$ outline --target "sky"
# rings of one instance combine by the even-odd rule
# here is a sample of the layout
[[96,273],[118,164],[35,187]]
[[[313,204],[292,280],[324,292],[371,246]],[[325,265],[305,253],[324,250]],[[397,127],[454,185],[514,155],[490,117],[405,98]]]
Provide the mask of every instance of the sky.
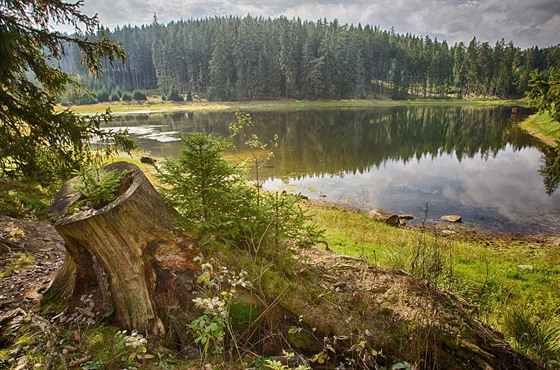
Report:
[[282,15],[290,19],[297,18],[314,21],[325,18],[329,21],[336,19],[342,24],[368,24],[389,30],[394,27],[395,32],[402,34],[409,33],[419,36],[437,37],[439,41],[446,40],[450,45],[461,41],[467,44],[474,36],[480,41],[487,41],[493,44],[502,38],[507,42],[512,41],[517,47],[526,48],[534,46],[545,47],[560,44],[560,0],[355,0],[351,1],[335,0],[244,0],[238,1],[226,0],[84,0],[83,12],[88,15],[98,14],[101,24],[112,29],[119,25],[139,25],[151,23],[155,12],[160,23],[166,24],[172,20],[201,18],[217,16],[236,15],[243,16],[248,15],[276,18]]

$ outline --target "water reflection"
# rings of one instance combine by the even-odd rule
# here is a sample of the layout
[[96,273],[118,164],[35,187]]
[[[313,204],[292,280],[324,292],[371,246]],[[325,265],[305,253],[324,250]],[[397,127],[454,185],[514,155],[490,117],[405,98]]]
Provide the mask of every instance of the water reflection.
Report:
[[546,188],[547,194],[551,195],[557,189],[560,184],[560,142],[558,142],[555,148],[544,148],[543,163],[539,172],[544,176],[544,183]]
[[[287,112],[255,112],[252,117],[256,125],[255,132],[263,140],[278,135],[279,145],[267,167],[261,170],[261,177],[266,177],[265,187],[272,189],[286,188],[313,197],[325,196],[329,200],[346,203],[365,209],[376,207],[414,214],[426,202],[431,203],[431,215],[436,218],[445,213],[461,214],[465,221],[489,228],[512,231],[557,233],[556,225],[560,218],[560,197],[545,186],[538,172],[543,158],[542,150],[537,142],[521,130],[510,120],[511,108],[486,108],[464,107],[456,108],[401,107],[397,108]],[[182,132],[211,132],[225,136],[230,134],[228,126],[235,118],[232,113],[218,112],[200,114],[182,113],[122,117],[117,121],[119,126],[134,127],[141,146],[158,156],[176,157],[180,148],[180,141],[174,142]]]

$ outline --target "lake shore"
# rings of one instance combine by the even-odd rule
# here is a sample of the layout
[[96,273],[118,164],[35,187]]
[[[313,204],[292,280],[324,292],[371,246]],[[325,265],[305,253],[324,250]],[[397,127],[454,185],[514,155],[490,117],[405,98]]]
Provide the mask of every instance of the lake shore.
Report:
[[552,147],[557,145],[558,141],[560,141],[560,122],[555,121],[546,113],[537,113],[528,117],[523,121],[521,123],[521,127],[530,134],[548,145]]
[[[460,99],[452,98],[446,99],[430,98],[407,100],[394,100],[388,99],[366,100],[318,100],[314,101],[302,100],[239,101],[235,102],[215,102],[203,101],[181,102],[166,102],[158,98],[151,97],[144,102],[113,102],[79,105],[67,107],[59,106],[59,110],[68,109],[79,114],[88,115],[101,114],[109,110],[115,116],[141,114],[180,112],[201,112],[246,110],[255,111],[291,111],[315,109],[365,108],[372,107],[428,106],[447,106],[451,107],[472,106],[515,106],[528,107],[527,99]],[[525,131],[539,139],[549,146],[555,146],[560,137],[560,125],[553,121],[551,117],[547,114],[536,113],[523,120],[520,125]]]
[[[344,109],[337,108],[333,106],[325,105],[327,102],[296,102],[298,103],[318,106],[322,104],[326,108],[317,108],[317,110],[313,110],[313,108],[302,109],[300,112],[296,111],[286,111],[286,113],[293,114],[302,114],[302,111],[309,110],[310,114],[315,114],[324,110],[325,110],[324,114],[330,114],[327,108],[331,107],[344,113],[343,114],[348,114],[353,115],[354,109],[362,112],[392,111],[393,108],[382,107],[369,109],[356,107],[365,102],[363,101],[346,101],[344,102],[331,102],[334,104],[346,104],[350,108]],[[479,103],[489,104],[489,101],[479,101],[469,100],[470,105],[463,109],[460,107],[465,105],[454,105],[462,102],[458,99],[453,101],[445,101],[446,106],[440,106],[438,110],[449,112],[468,112],[482,110],[486,111],[486,108],[478,108],[475,103],[481,104]],[[122,117],[120,119],[116,119],[117,122],[122,122],[119,120],[126,120],[127,123],[120,123],[120,125],[130,125],[134,121],[138,119],[141,122],[157,125],[163,118],[161,117],[167,117],[164,113],[152,115],[143,112],[144,114],[138,116]],[[515,127],[516,130],[519,130],[520,118],[526,115],[526,109],[522,111],[523,113],[518,115],[516,119],[509,119],[511,113],[513,109],[510,107],[502,107],[500,109],[501,114],[505,120],[510,122],[509,124]],[[219,103],[223,105],[222,110],[212,111],[213,120],[217,122],[226,122],[230,119],[231,111],[224,110],[226,103]],[[487,226],[492,224],[492,219],[488,213],[481,214],[480,217],[471,217],[472,215],[468,213],[468,211],[463,210],[462,212],[456,211],[462,214],[467,223],[470,220],[487,220],[484,222]],[[163,157],[172,157],[178,153],[177,145],[172,151],[166,152],[162,150],[151,151],[150,147],[147,147],[150,154],[146,153],[143,155],[153,155]],[[190,112],[188,118],[184,111],[172,116],[182,117],[184,116],[186,120],[191,120],[195,117],[206,115],[208,113],[202,111],[192,114]],[[193,104],[180,104],[179,106],[183,107],[196,106],[200,109],[205,109],[209,107],[209,103],[202,103],[198,102]],[[413,212],[417,208],[416,204],[412,206],[408,203],[406,206],[399,208],[404,210],[409,213]],[[267,114],[277,114],[278,111],[272,109],[270,112],[264,113],[266,111],[255,112],[256,116],[263,119],[262,115]],[[446,128],[435,126],[430,129],[434,132],[446,132]],[[438,209],[438,214],[436,218],[441,214],[447,210],[452,209],[452,207],[445,206]],[[415,142],[415,138],[408,138],[406,147],[413,147]],[[258,106],[263,109],[263,102],[250,102],[246,104],[253,106]],[[309,192],[305,189],[299,191],[313,199],[316,194],[309,194]],[[516,232],[521,230],[514,227],[510,227],[508,228],[499,230],[506,231],[512,231]],[[418,107],[413,107],[414,110],[423,110],[429,105],[425,104]],[[288,104],[282,106],[282,109],[289,109],[290,104],[293,106],[294,102],[293,101]],[[270,123],[270,127],[276,127],[270,119],[264,119],[265,122]],[[537,189],[541,182],[537,184],[532,184],[530,189]],[[337,199],[331,193],[323,195],[329,197],[329,199]],[[175,105],[170,103],[166,105],[166,109],[172,109]],[[277,107],[280,107],[279,102],[267,102]],[[528,138],[524,135],[521,135],[527,140],[538,145],[535,141]],[[394,101],[383,101],[382,104],[394,104]],[[301,169],[296,164],[295,167],[290,167],[290,171],[297,171],[292,168]],[[284,168],[275,164],[269,166],[269,167]],[[539,223],[539,218],[536,217],[534,222]],[[485,138],[480,137],[478,141],[482,142]],[[386,133],[380,133],[379,136],[384,137]],[[538,163],[534,164],[534,168],[538,168]],[[544,200],[550,204],[555,204],[550,202],[550,200]],[[353,103],[354,107],[353,109],[349,106]],[[499,189],[495,194],[501,194]],[[403,145],[402,141],[400,144],[395,144],[398,146]],[[388,209],[391,209],[391,205],[387,205]],[[153,108],[158,107],[154,103]],[[330,131],[332,129],[327,128],[326,131]],[[556,207],[554,213],[558,212]],[[417,102],[406,102],[409,103],[419,103]],[[500,228],[494,227],[492,229],[498,229]],[[547,232],[542,230],[538,229],[542,232]],[[507,132],[504,128],[503,132]],[[404,146],[401,150],[405,150]],[[164,111],[169,113],[169,110]],[[178,128],[175,126],[174,130]],[[533,156],[534,158],[538,153]],[[122,107],[127,105],[121,105]],[[407,109],[406,107],[401,109]],[[161,112],[163,110],[157,110]],[[125,114],[131,114],[130,112]],[[173,114],[169,114],[170,117]],[[498,135],[502,135],[500,132]],[[538,232],[533,230],[532,232]],[[230,106],[228,109],[233,107]],[[491,102],[496,103],[496,101]],[[395,204],[394,202],[390,204]]]
[[315,101],[293,100],[254,101],[220,102],[197,101],[191,102],[165,102],[155,98],[150,98],[145,102],[118,102],[100,103],[67,107],[60,106],[59,109],[69,109],[79,114],[91,114],[104,113],[108,108],[114,115],[131,114],[145,114],[181,111],[198,112],[247,110],[254,111],[265,111],[269,110],[288,111],[311,109],[387,107],[410,106],[448,106],[452,107],[469,106],[528,106],[525,99],[513,100],[487,99],[434,99],[394,100],[387,99],[371,100],[319,100]]

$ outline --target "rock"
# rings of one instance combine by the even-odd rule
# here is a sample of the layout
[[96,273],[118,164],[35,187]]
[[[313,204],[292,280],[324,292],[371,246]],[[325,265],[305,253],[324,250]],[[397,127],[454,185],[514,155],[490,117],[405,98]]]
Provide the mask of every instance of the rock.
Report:
[[441,217],[440,220],[452,223],[459,223],[462,221],[462,217],[458,215],[445,215]]
[[22,348],[18,346],[16,347],[9,352],[9,356],[14,357],[15,357],[21,352]]
[[518,265],[517,268],[524,270],[533,271],[534,269],[535,268],[531,265],[521,264],[523,265]]
[[396,214],[392,212],[386,210],[380,209],[373,209],[373,210],[369,212],[369,215],[377,220],[385,223],[391,225],[395,226],[399,225],[399,216]]
[[140,159],[141,163],[153,165],[155,165],[157,160],[153,158],[145,156],[142,156]]
[[399,222],[400,226],[406,226],[406,221],[414,219],[414,216],[410,214],[400,214],[399,216],[398,214]]

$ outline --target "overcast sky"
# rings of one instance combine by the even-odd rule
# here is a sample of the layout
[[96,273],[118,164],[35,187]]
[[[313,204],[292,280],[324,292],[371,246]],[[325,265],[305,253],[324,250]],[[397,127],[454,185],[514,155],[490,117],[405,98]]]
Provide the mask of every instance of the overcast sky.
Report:
[[243,16],[248,14],[274,18],[283,15],[290,19],[296,17],[314,21],[325,18],[329,21],[338,19],[340,23],[367,24],[380,26],[385,29],[393,27],[397,33],[410,33],[420,36],[428,35],[453,44],[460,41],[467,43],[474,37],[481,41],[489,41],[492,45],[503,37],[506,42],[513,41],[515,45],[524,48],[535,46],[544,47],[560,44],[560,0],[356,0],[352,1],[330,0],[244,0],[238,1],[226,0],[84,0],[83,12],[89,15],[97,13],[102,24],[112,29],[119,25],[139,25],[151,23],[155,12],[159,21],[165,24],[173,20],[197,18],[212,16],[238,15]]

